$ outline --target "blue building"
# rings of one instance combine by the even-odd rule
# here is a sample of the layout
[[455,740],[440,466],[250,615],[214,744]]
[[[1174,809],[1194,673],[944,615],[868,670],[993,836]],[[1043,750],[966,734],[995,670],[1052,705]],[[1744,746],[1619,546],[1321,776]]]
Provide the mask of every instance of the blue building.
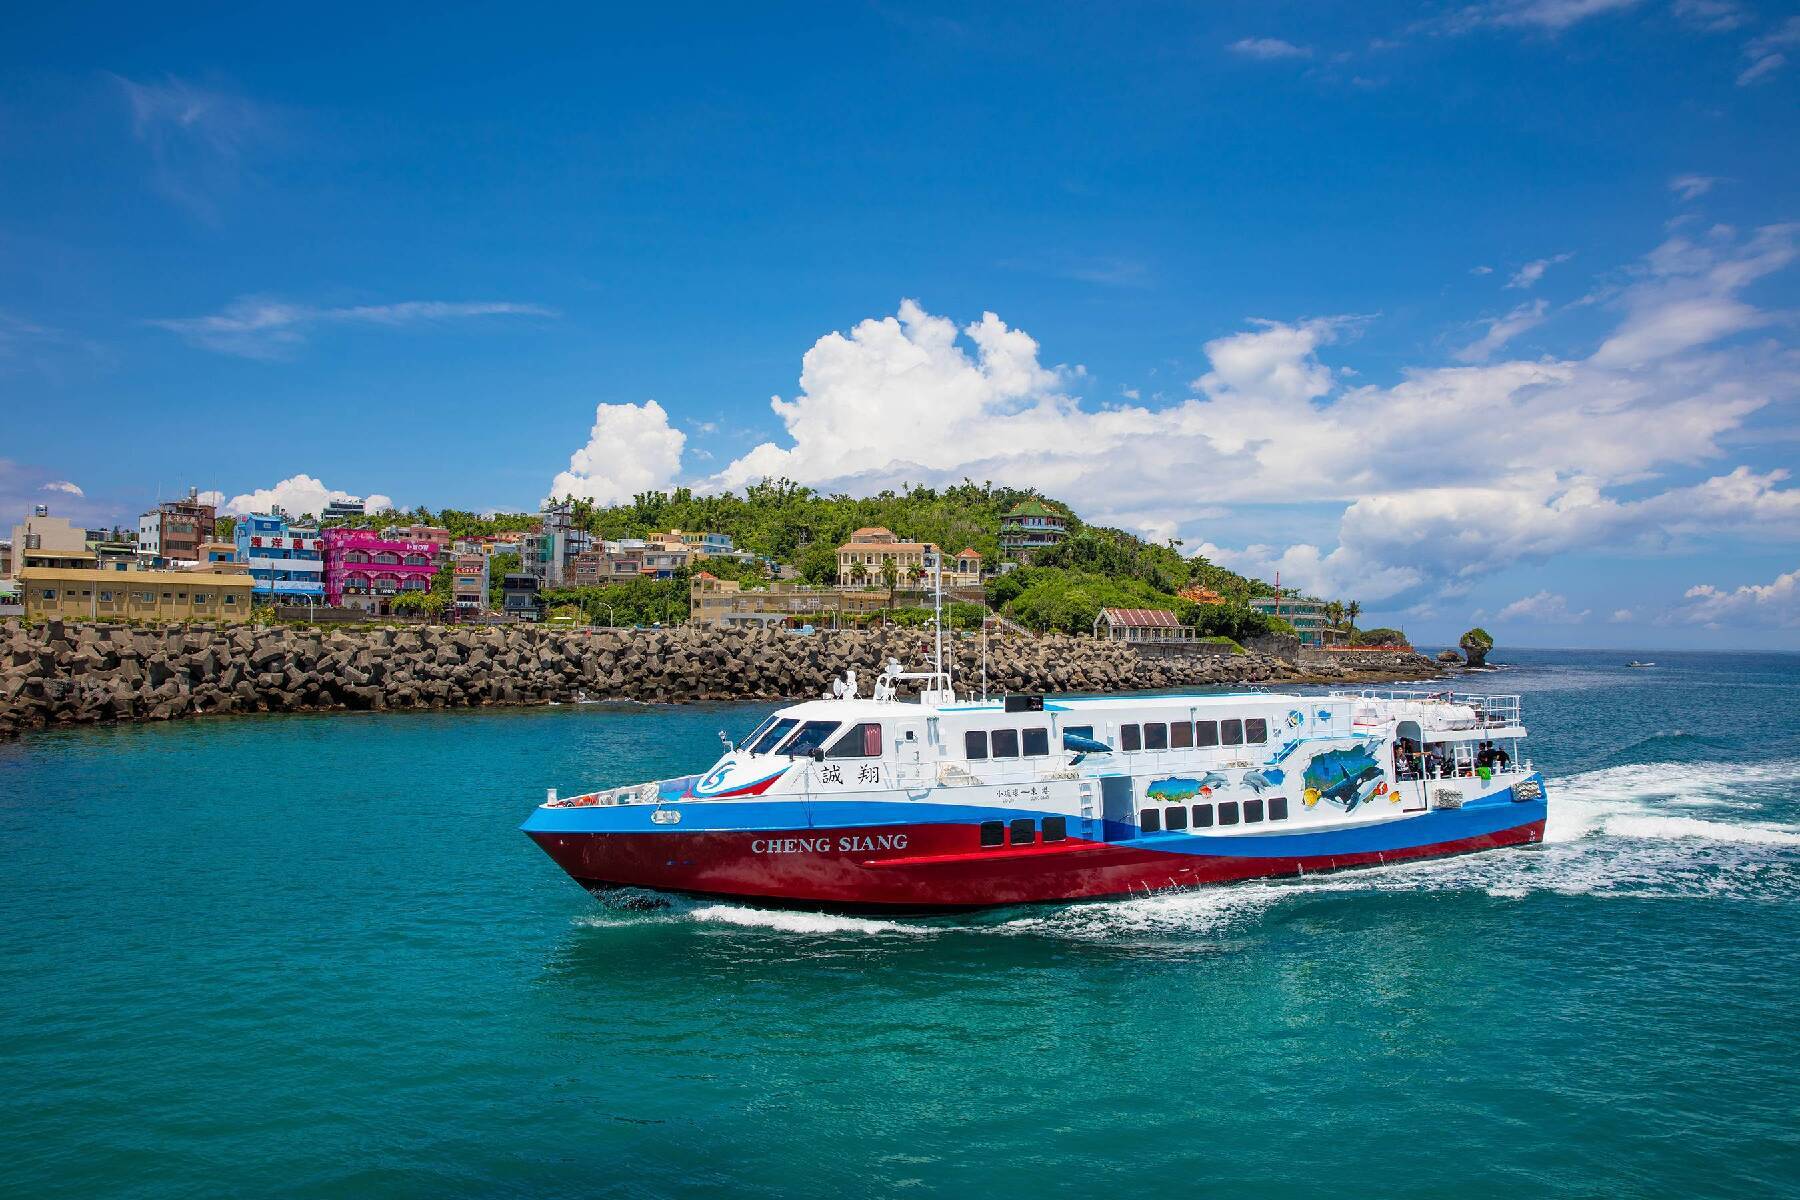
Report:
[[235,531],[237,561],[247,563],[255,583],[254,599],[262,601],[295,602],[309,598],[321,602],[325,599],[323,572],[323,544],[316,529],[291,526],[286,514],[277,512],[268,514],[252,514],[239,519]]

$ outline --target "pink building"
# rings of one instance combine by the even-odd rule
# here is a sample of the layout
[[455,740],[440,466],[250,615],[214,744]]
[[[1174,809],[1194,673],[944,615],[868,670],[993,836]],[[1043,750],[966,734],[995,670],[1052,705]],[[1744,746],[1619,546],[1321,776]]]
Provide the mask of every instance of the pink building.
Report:
[[328,604],[383,612],[392,597],[404,591],[427,591],[437,570],[438,543],[390,539],[372,531],[337,527],[323,531],[324,588]]

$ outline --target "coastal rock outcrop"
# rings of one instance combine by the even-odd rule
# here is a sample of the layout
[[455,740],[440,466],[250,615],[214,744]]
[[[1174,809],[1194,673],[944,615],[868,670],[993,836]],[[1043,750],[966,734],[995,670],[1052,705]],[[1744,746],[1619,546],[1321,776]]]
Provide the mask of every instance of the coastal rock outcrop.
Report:
[[[494,705],[529,705],[586,698],[670,702],[784,698],[822,694],[847,668],[857,670],[865,695],[884,662],[895,658],[914,670],[932,661],[931,634],[897,629],[798,634],[776,630],[696,628],[638,630],[452,626],[319,628],[276,625],[181,625],[158,627],[52,621],[28,626],[14,618],[0,625],[0,738],[50,726],[103,721],[163,720],[205,715],[356,709],[418,709]],[[1416,654],[1327,673],[1253,651],[1150,655],[1123,644],[1084,638],[1007,636],[988,641],[985,673],[990,692],[1105,692],[1317,678],[1414,677],[1432,667]],[[982,647],[966,636],[950,643],[960,686],[974,686],[982,675]]]

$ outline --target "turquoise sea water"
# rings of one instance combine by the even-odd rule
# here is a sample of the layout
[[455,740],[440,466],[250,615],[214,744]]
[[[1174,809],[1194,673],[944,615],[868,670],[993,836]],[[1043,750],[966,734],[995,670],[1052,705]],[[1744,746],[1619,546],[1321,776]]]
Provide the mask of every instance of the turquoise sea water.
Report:
[[1547,844],[1450,861],[1149,899],[892,921],[687,903],[647,914],[601,908],[514,829],[550,785],[570,790],[701,768],[717,754],[717,728],[749,729],[760,709],[585,706],[511,712],[263,718],[57,732],[0,748],[0,1193],[35,1196],[1038,1195],[1049,1193],[1467,1196],[1800,1196],[1800,656],[1661,654],[1653,671],[1623,669],[1624,654],[1524,653],[1473,687],[1525,693],[1532,756],[1552,781]]

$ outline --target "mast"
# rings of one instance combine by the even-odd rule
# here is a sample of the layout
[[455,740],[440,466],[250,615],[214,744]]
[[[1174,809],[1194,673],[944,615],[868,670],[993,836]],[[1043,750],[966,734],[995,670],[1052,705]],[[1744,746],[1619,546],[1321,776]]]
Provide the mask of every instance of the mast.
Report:
[[934,670],[943,680],[946,690],[954,694],[953,686],[944,675],[945,670],[944,663],[942,618],[942,555],[941,548],[933,546],[934,587],[934,637],[935,641],[934,662]]

